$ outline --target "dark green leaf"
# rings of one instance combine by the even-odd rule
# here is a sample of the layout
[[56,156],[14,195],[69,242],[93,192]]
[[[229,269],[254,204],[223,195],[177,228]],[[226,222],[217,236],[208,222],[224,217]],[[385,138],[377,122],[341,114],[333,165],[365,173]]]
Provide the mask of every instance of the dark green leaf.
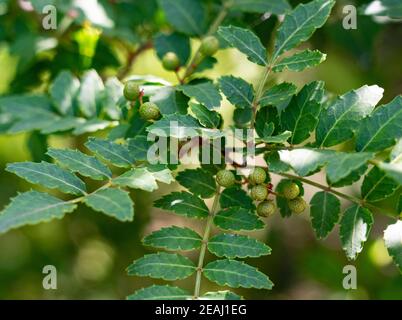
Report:
[[85,194],[86,187],[83,181],[70,172],[59,167],[57,165],[45,162],[38,163],[30,162],[18,162],[14,163],[8,164],[6,170],[15,174],[31,183],[39,184],[51,189],[57,189],[63,192],[78,195]]
[[225,95],[230,102],[238,108],[253,108],[254,93],[253,86],[242,79],[231,76],[224,76],[219,79],[219,85],[221,90]]
[[25,225],[34,225],[43,222],[47,222],[53,219],[59,219],[63,218],[65,214],[74,211],[76,207],[76,205],[70,202],[65,202],[47,194],[34,191],[30,191],[20,194],[11,200],[11,202],[0,214],[0,234]]
[[233,26],[228,26],[226,27],[219,27],[218,34],[232,47],[236,48],[240,51],[245,54],[250,61],[263,66],[267,66],[267,53],[259,38],[251,31],[249,30]]
[[242,230],[251,231],[260,229],[264,228],[264,223],[251,211],[247,209],[238,207],[230,207],[232,208],[222,210],[217,213],[214,219],[215,225],[224,230],[229,230],[238,231]]
[[222,98],[218,90],[212,82],[203,82],[203,83],[192,85],[182,85],[177,88],[180,90],[188,97],[196,99],[197,101],[205,106],[209,109],[213,109],[219,107],[221,103]]
[[98,180],[108,179],[112,177],[110,169],[94,157],[89,156],[77,150],[60,149],[56,149],[50,148],[47,153],[50,156],[58,161],[62,165],[66,167],[73,172],[77,172],[84,176],[92,178]]
[[339,219],[341,209],[340,208],[341,204],[338,198],[332,194],[327,192],[317,192],[313,197],[310,202],[311,214],[311,221],[317,237],[318,239],[324,238],[330,233]]
[[271,248],[256,239],[241,235],[231,234],[220,234],[213,237],[208,241],[208,250],[212,253],[219,257],[234,258],[261,257],[259,256],[267,255],[271,253]]
[[192,218],[204,218],[208,216],[209,212],[208,208],[205,204],[203,200],[198,197],[187,192],[174,192],[161,198],[155,201],[154,206],[166,210],[171,211],[177,214]]
[[128,148],[122,145],[106,140],[94,138],[90,138],[85,144],[86,147],[93,152],[103,159],[111,163],[116,166],[121,167],[130,167],[134,160],[130,154]]
[[183,186],[188,189],[193,193],[204,198],[208,198],[212,197],[215,193],[216,189],[216,185],[215,180],[210,172],[200,168],[196,169],[188,169],[184,171],[178,173],[176,180]]
[[278,85],[276,85],[266,91],[262,97],[260,101],[260,105],[263,107],[271,105],[276,106],[280,104],[289,100],[297,91],[297,88],[294,84],[285,82]]
[[192,230],[188,228],[184,228],[173,226],[161,229],[152,233],[144,238],[143,241],[144,245],[151,246],[159,248],[164,248],[168,250],[183,250],[183,251],[196,249],[200,247],[202,242],[202,238],[198,234]]
[[118,189],[110,188],[99,190],[85,197],[84,201],[86,205],[99,212],[105,213],[105,214],[123,222],[128,221],[132,221],[134,217],[134,205],[130,197],[128,192]]
[[145,276],[167,280],[172,280],[183,279],[188,277],[195,272],[196,268],[191,260],[183,256],[177,254],[161,253],[149,254],[133,262],[127,269],[128,275]]
[[128,296],[126,300],[186,300],[190,298],[191,294],[180,288],[166,285],[153,285],[153,286],[146,288],[141,289],[137,291],[133,294]]
[[255,205],[254,205],[252,200],[245,190],[242,189],[238,187],[230,187],[232,188],[227,188],[221,193],[219,201],[222,209],[227,208],[236,207],[240,207],[254,211],[255,209]]
[[278,63],[277,63],[273,69],[274,72],[281,72],[287,69],[291,71],[299,72],[311,67],[314,67],[320,64],[326,60],[326,55],[317,50],[312,51],[310,50],[307,50],[297,53],[292,56],[284,58]]
[[214,282],[220,285],[225,285],[236,288],[240,287],[249,288],[268,289],[272,289],[273,284],[268,277],[253,267],[242,262],[234,260],[226,260],[218,260],[211,262],[203,268],[205,277]]

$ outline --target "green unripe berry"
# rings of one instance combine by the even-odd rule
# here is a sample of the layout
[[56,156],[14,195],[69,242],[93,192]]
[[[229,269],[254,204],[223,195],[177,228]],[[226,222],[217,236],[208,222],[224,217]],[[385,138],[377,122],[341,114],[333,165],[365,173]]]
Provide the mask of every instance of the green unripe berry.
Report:
[[235,183],[235,176],[231,171],[227,170],[221,170],[217,173],[216,178],[216,180],[219,185],[223,187],[227,188],[231,186]]
[[296,183],[292,182],[289,182],[283,189],[283,196],[287,199],[291,200],[294,199],[299,196],[300,192],[300,188],[299,187]]
[[212,36],[207,36],[209,37],[204,38],[201,44],[200,51],[202,55],[207,56],[213,56],[219,49],[219,41],[216,37]]
[[180,61],[177,55],[173,52],[169,52],[165,54],[162,59],[162,64],[165,69],[169,71],[173,71],[178,69],[180,66]]
[[250,194],[252,199],[258,201],[262,201],[266,199],[268,195],[268,191],[266,186],[264,185],[256,185],[258,186],[254,186],[251,190],[251,192]]
[[276,207],[273,201],[272,200],[268,200],[260,203],[257,207],[257,211],[258,215],[263,217],[267,217],[275,213],[276,209]]
[[249,177],[249,181],[253,184],[260,184],[264,183],[267,177],[266,171],[262,168],[258,167],[253,170]]
[[288,201],[288,205],[291,211],[297,214],[299,214],[303,212],[307,207],[307,203],[305,201],[302,197],[298,197],[294,199]]
[[138,84],[134,81],[127,81],[124,87],[123,92],[125,98],[130,101],[134,101],[138,99],[140,95],[140,88]]
[[150,102],[146,102],[140,106],[139,111],[140,116],[145,120],[154,120],[160,117],[160,112],[158,106],[154,103]]

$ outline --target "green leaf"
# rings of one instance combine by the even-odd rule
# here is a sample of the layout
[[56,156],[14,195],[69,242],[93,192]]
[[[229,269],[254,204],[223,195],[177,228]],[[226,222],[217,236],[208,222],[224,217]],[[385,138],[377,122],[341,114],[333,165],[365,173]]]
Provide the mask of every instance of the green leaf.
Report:
[[402,17],[402,3],[398,0],[376,0],[365,6],[363,8],[363,14],[371,16],[377,16],[382,18],[384,17],[388,17],[392,19],[401,19]]
[[93,152],[106,161],[108,161],[114,165],[120,167],[130,167],[134,160],[130,154],[128,148],[122,145],[106,140],[94,138],[90,138],[85,144],[86,147]]
[[232,208],[222,210],[217,213],[214,219],[214,224],[218,227],[224,230],[241,231],[241,230],[250,231],[256,230],[264,228],[264,223],[254,214],[247,209],[238,207],[230,207]]
[[76,126],[73,132],[73,135],[80,135],[91,132],[96,132],[105,129],[111,125],[111,122],[106,120],[102,120],[94,118]]
[[154,285],[147,288],[143,288],[137,291],[133,294],[128,296],[126,300],[185,300],[191,298],[191,294],[180,288],[166,285]]
[[65,202],[47,194],[35,191],[29,191],[20,194],[11,200],[11,202],[0,214],[0,234],[25,225],[34,225],[43,222],[47,222],[53,219],[62,219],[66,213],[69,213],[75,210],[77,206],[74,204],[69,202]]
[[174,52],[178,57],[182,66],[186,65],[191,53],[191,50],[189,38],[179,33],[163,34],[161,33],[156,36],[154,40],[154,46],[158,57],[162,60],[165,54],[169,52]]
[[215,180],[211,173],[203,169],[199,168],[197,169],[189,169],[179,172],[176,178],[177,181],[191,192],[203,198],[208,198],[212,197],[215,193],[216,189],[216,185]]
[[287,142],[292,135],[292,132],[288,131],[284,131],[284,132],[276,136],[271,136],[265,137],[265,136],[259,139],[257,139],[266,143],[281,144],[283,144]]
[[219,79],[219,86],[221,90],[225,95],[231,104],[235,105],[238,108],[244,109],[245,108],[253,108],[254,92],[253,86],[241,78],[237,78],[233,76],[224,76]]
[[77,97],[78,103],[80,110],[84,116],[88,117],[92,117],[96,115],[102,95],[102,92],[104,89],[103,81],[95,70],[89,70],[83,75],[80,89]]
[[364,86],[357,90],[354,90],[338,98],[327,108],[322,111],[316,131],[316,139],[317,145],[327,147],[333,146],[350,139],[354,137],[356,131],[359,127],[362,119],[369,115],[380,100],[381,100],[384,90],[375,85],[373,86]]
[[76,195],[80,195],[85,194],[86,187],[83,181],[70,172],[59,167],[57,165],[45,162],[38,163],[30,162],[18,162],[14,163],[8,164],[6,170],[15,174],[31,183],[41,185],[51,189],[57,189],[65,193],[70,193]]
[[196,0],[158,0],[159,4],[162,8],[164,12],[169,23],[173,26],[179,31],[185,34],[192,35],[200,35],[204,33],[205,25],[205,12],[203,7],[200,1]]
[[362,184],[361,189],[362,196],[364,200],[371,202],[379,201],[387,198],[391,196],[395,193],[399,186],[394,180],[390,178],[382,171],[378,167],[374,167],[365,177]]
[[357,256],[363,249],[363,245],[367,240],[373,223],[373,219],[372,215],[370,211],[356,204],[351,207],[347,209],[344,213],[340,223],[340,235],[343,249],[346,253],[348,260],[355,260]]
[[341,209],[341,204],[338,198],[332,194],[327,192],[317,192],[313,197],[310,202],[310,210],[312,226],[315,231],[317,238],[321,239],[326,237],[333,229],[335,225],[339,220]]
[[356,150],[359,151],[374,151],[374,152],[383,150],[394,145],[399,138],[402,138],[402,96],[398,96],[388,104],[377,108],[372,114],[361,122],[360,128],[357,133]]
[[291,9],[291,7],[287,0],[277,0],[273,1],[261,0],[232,0],[231,3],[230,10],[237,10],[245,12],[258,13],[264,13],[268,12],[279,15],[283,14]]
[[242,189],[237,187],[229,187],[231,188],[227,188],[221,193],[219,201],[222,209],[233,207],[240,207],[254,211],[255,209],[255,205],[254,205],[252,200],[245,190]]
[[166,169],[152,172],[149,168],[142,168],[135,168],[128,171],[116,178],[112,180],[114,184],[124,187],[129,187],[135,189],[140,189],[148,192],[152,192],[158,189],[157,181],[160,181],[164,183],[169,183],[173,181],[173,177],[171,175],[170,170]]
[[242,300],[242,297],[229,291],[225,290],[226,291],[209,292],[205,293],[200,299],[201,300]]
[[326,55],[317,50],[312,51],[310,50],[307,50],[297,53],[292,56],[284,58],[278,63],[274,66],[273,71],[276,72],[282,72],[287,69],[291,71],[299,72],[311,67],[314,67],[320,64],[326,60]]
[[211,109],[219,107],[221,103],[222,98],[218,90],[212,82],[208,81],[209,82],[204,82],[199,84],[191,85],[182,85],[176,88],[182,92],[188,97],[196,99],[200,103],[207,107],[210,111]]
[[391,256],[394,262],[399,269],[402,274],[402,221],[400,220],[393,224],[388,226],[384,233],[384,238],[385,244],[388,250],[389,255]]
[[148,137],[146,136],[135,136],[137,137],[127,139],[128,147],[128,149],[132,158],[136,161],[146,161],[148,158],[148,152],[153,144],[153,142],[152,141],[148,141]]
[[390,177],[396,181],[399,185],[402,185],[402,161],[397,162],[399,163],[382,163],[380,164],[380,168]]
[[154,204],[155,207],[174,212],[176,214],[191,218],[204,218],[208,216],[209,212],[208,208],[205,204],[203,200],[196,196],[190,193],[182,191],[184,192],[174,192],[170,194],[166,195],[160,199],[156,200]]
[[82,118],[64,117],[65,118],[58,119],[49,123],[48,125],[44,126],[42,130],[41,131],[42,134],[48,135],[53,133],[62,132],[68,131],[74,129],[79,126],[85,124],[86,120]]
[[221,118],[220,114],[214,111],[209,110],[204,106],[200,104],[198,104],[192,103],[190,108],[192,112],[197,119],[201,124],[207,128],[215,129],[218,128],[221,122]]
[[50,95],[56,108],[60,114],[67,115],[72,115],[74,112],[74,101],[80,87],[80,83],[78,79],[69,71],[64,71],[59,73],[50,87]]
[[262,97],[260,101],[260,105],[263,107],[271,105],[276,106],[283,103],[287,101],[297,92],[297,88],[294,84],[285,82],[278,85],[276,85],[267,90]]
[[259,256],[267,255],[271,253],[271,248],[256,239],[241,235],[231,234],[220,234],[211,238],[208,242],[208,250],[212,253],[219,257],[234,258],[261,257]]
[[118,220],[123,222],[128,221],[132,221],[134,217],[134,205],[129,195],[129,193],[120,189],[110,188],[99,190],[85,197],[84,199],[84,203],[96,211],[101,212]]
[[292,167],[297,174],[301,176],[308,176],[313,174],[320,170],[322,167],[326,166],[327,176],[328,181],[333,185],[335,185],[349,176],[354,172],[361,171],[367,167],[367,162],[375,156],[370,153],[356,153],[336,152],[331,150],[309,149],[296,149],[294,150],[284,150],[279,152],[280,161]]
[[315,30],[323,26],[328,18],[335,3],[335,0],[315,0],[305,4],[299,4],[293,11],[286,15],[284,20],[277,32],[277,36],[274,53],[273,60],[275,60],[283,53],[294,48],[311,37]]
[[263,66],[267,66],[267,53],[259,38],[251,31],[249,30],[233,26],[222,27],[221,25],[218,30],[218,34],[232,47],[236,48],[244,54],[245,54],[250,61]]
[[119,107],[119,103],[123,98],[123,90],[124,86],[115,76],[106,80],[105,84],[105,88],[104,95],[102,103],[102,111],[106,113],[107,116],[114,120],[119,120],[122,116],[121,108]]
[[293,98],[289,104],[281,114],[280,119],[282,128],[287,130],[293,132],[290,142],[292,144],[299,144],[309,138],[310,134],[315,128],[318,122],[318,118],[321,111],[321,106],[320,101],[322,98],[324,91],[324,83],[320,81],[316,81],[304,86],[302,90],[295,96]]
[[83,176],[98,180],[108,179],[112,177],[112,174],[109,168],[102,163],[97,159],[95,157],[89,156],[77,150],[60,149],[56,149],[50,148],[47,153],[50,156],[58,161],[62,165],[74,172],[77,172]]
[[144,238],[143,241],[144,245],[151,246],[159,248],[164,248],[168,250],[183,250],[183,251],[196,249],[200,247],[202,243],[202,239],[197,233],[192,230],[188,228],[183,228],[175,226],[170,227],[161,229],[152,233]]
[[188,277],[195,272],[196,268],[192,261],[186,257],[176,254],[172,254],[162,252],[155,254],[149,254],[133,262],[127,269],[128,275],[147,276],[154,278],[158,278],[171,281],[174,280],[183,279]]
[[172,137],[180,139],[183,138],[191,138],[200,135],[199,130],[202,128],[196,119],[189,115],[170,114],[172,115],[165,115],[162,119],[155,122],[151,125],[146,128],[148,132],[160,137]]
[[247,288],[268,289],[272,289],[273,284],[268,277],[255,268],[240,261],[224,259],[226,260],[218,260],[208,263],[203,269],[205,277],[214,282],[220,285],[225,285],[236,288],[241,287]]
[[159,108],[162,115],[179,114],[187,114],[189,98],[180,91],[176,90],[176,88],[168,86],[164,86],[154,92],[156,93],[150,97],[150,101],[158,105]]

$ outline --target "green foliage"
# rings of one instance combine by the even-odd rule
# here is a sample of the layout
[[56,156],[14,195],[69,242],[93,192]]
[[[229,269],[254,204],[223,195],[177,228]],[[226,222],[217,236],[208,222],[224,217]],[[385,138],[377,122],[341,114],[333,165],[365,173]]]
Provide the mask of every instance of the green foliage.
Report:
[[[368,238],[374,220],[373,213],[385,213],[396,218],[396,212],[389,213],[379,200],[398,198],[402,181],[402,98],[398,97],[388,104],[375,108],[383,96],[383,89],[375,85],[362,87],[332,99],[323,81],[313,81],[299,88],[291,82],[276,83],[271,74],[286,71],[302,71],[324,62],[327,55],[317,50],[293,51],[327,21],[335,0],[314,0],[292,9],[288,1],[245,0],[217,1],[177,0],[157,0],[145,4],[112,2],[117,14],[124,16],[124,23],[112,28],[107,15],[95,22],[85,10],[74,27],[79,30],[69,36],[77,42],[78,50],[92,53],[85,57],[72,55],[70,61],[81,61],[80,66],[63,65],[61,70],[47,70],[51,81],[35,90],[36,94],[18,94],[0,97],[0,130],[9,134],[29,132],[33,159],[40,162],[9,163],[6,169],[31,183],[68,194],[61,200],[50,194],[33,191],[18,194],[0,214],[0,234],[15,228],[61,218],[75,209],[80,203],[123,222],[134,219],[134,204],[126,188],[148,192],[155,192],[161,183],[170,184],[175,181],[186,190],[174,191],[154,201],[154,207],[177,214],[181,218],[197,219],[197,232],[189,227],[168,226],[155,231],[143,238],[143,245],[170,251],[198,251],[198,265],[193,260],[194,254],[187,256],[162,251],[146,255],[134,261],[126,270],[129,276],[145,276],[170,281],[184,279],[195,274],[194,294],[169,285],[154,285],[131,294],[127,299],[241,299],[231,291],[201,292],[201,282],[204,277],[221,286],[266,289],[273,289],[272,281],[255,267],[234,259],[255,258],[271,254],[271,248],[261,241],[239,233],[261,230],[267,225],[257,215],[268,216],[275,210],[274,199],[282,217],[289,217],[308,208],[303,187],[307,185],[320,189],[310,200],[311,223],[317,239],[325,238],[340,220],[340,239],[348,259],[356,259]],[[163,164],[155,164],[147,155],[154,142],[148,140],[150,134],[179,145],[210,139],[226,139],[224,129],[229,129],[244,146],[256,147],[256,153],[266,161],[258,176],[248,176],[247,166],[241,163],[213,163],[187,168],[171,144],[166,152],[175,158]],[[237,76],[226,74],[213,79],[202,71],[215,67],[217,59],[210,57],[219,48],[236,48],[263,71],[262,80],[255,85]],[[154,76],[127,76],[136,56],[152,46],[165,68],[176,73],[176,84]],[[128,65],[115,76],[100,71],[112,64],[110,56],[103,57],[104,63],[100,63],[93,45],[106,45],[116,40],[127,52]],[[51,135],[83,135],[94,133],[84,145],[95,155],[87,155],[83,150],[47,148]],[[402,264],[401,225],[399,221],[388,226],[383,236],[389,253],[400,270]],[[285,17],[269,40],[264,26],[259,30],[247,22],[255,15],[263,23],[267,12]],[[362,178],[361,199],[336,189],[354,184]],[[233,119],[225,128],[227,112],[221,108],[223,95],[234,108]],[[326,185],[306,177],[325,170]],[[21,76],[29,71],[29,59],[20,59],[19,65]],[[251,140],[233,129],[249,129],[258,135]],[[216,147],[219,159],[225,160],[225,146]],[[342,215],[340,198],[352,203]],[[205,263],[208,252],[222,259]],[[88,36],[91,31],[97,36],[88,50]],[[219,38],[210,48],[203,47],[204,41]],[[274,174],[283,178],[274,186],[270,176]],[[40,13],[41,2],[34,1],[34,9]],[[81,25],[86,19],[103,31],[87,25]],[[59,14],[65,15],[72,6],[67,5]],[[383,1],[387,10],[393,7]],[[56,57],[61,49],[55,49]]]

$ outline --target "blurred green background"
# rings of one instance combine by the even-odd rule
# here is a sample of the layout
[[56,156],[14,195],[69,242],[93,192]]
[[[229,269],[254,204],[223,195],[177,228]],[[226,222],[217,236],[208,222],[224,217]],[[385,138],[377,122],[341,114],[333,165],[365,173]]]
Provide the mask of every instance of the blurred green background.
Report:
[[[175,185],[162,185],[157,193],[131,192],[135,203],[135,222],[121,223],[81,206],[79,210],[60,221],[25,227],[0,236],[0,299],[123,299],[137,289],[155,282],[149,279],[126,276],[124,271],[131,261],[152,250],[141,245],[141,238],[146,234],[163,226],[174,224],[181,226],[189,222],[175,216],[152,208],[152,201],[169,192]],[[82,11],[78,18],[70,19],[71,12],[67,4],[58,13],[59,26],[65,24],[65,30],[46,31],[41,28],[41,14],[35,11],[28,1],[0,0],[0,95],[47,91],[49,83],[61,69],[69,69],[80,75],[85,69],[94,68],[104,77],[111,75],[154,74],[175,82],[175,76],[164,71],[153,50],[144,50],[129,67],[125,67],[130,52],[145,44],[152,35],[168,27],[155,1],[90,1],[94,7]],[[275,286],[272,291],[246,290],[233,290],[249,299],[402,299],[402,277],[392,264],[382,241],[382,233],[390,219],[378,214],[371,236],[357,262],[358,290],[345,291],[342,286],[343,266],[350,264],[342,253],[337,229],[324,241],[315,240],[307,213],[300,216],[284,219],[277,216],[268,220],[268,228],[256,235],[273,249],[272,255],[249,261],[269,275]],[[328,54],[327,61],[317,68],[302,74],[290,73],[282,74],[271,81],[292,81],[300,86],[314,79],[324,80],[328,91],[339,94],[366,84],[377,84],[385,89],[384,103],[402,92],[402,23],[377,23],[372,17],[358,16],[358,30],[345,30],[342,26],[342,5],[353,3],[359,6],[369,1],[337,1],[337,6],[326,26],[317,32],[308,45]],[[33,159],[28,144],[29,134],[9,136],[0,133],[0,210],[19,192],[33,187],[4,170],[6,163]],[[225,74],[240,76],[254,83],[258,81],[261,70],[234,50],[223,50],[217,55],[218,63],[214,69],[204,74],[212,78]],[[263,21],[251,14],[236,18],[252,25],[266,44],[270,42],[269,36],[275,23],[274,17]],[[75,37],[78,31],[96,27],[102,31],[93,55],[84,56],[89,37],[82,42]],[[46,265],[55,265],[58,271],[58,290],[44,290],[42,286],[42,268]],[[49,138],[48,145],[60,147],[76,146],[81,149],[86,137],[53,136]],[[218,288],[204,279],[201,287],[204,292]],[[179,282],[180,286],[191,290],[194,278]],[[231,108],[227,105],[223,106],[225,117],[230,118]],[[359,189],[357,184],[346,191],[357,194]],[[99,10],[96,17],[90,17],[88,12]],[[307,199],[314,190],[307,189]],[[217,1],[205,1],[207,6]],[[302,1],[292,1],[293,6]],[[113,27],[107,26],[111,19]]]

